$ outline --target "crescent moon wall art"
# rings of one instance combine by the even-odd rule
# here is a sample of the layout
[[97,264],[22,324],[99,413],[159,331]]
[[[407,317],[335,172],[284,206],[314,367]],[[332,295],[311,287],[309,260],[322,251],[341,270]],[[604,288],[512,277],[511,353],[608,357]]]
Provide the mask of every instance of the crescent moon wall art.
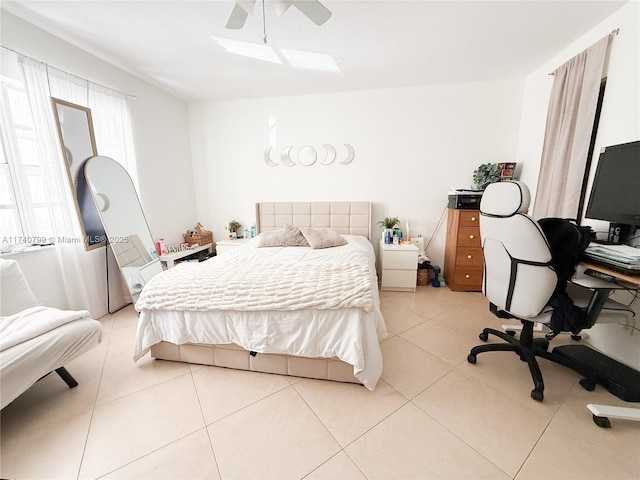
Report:
[[323,147],[325,149],[326,153],[324,160],[322,160],[321,164],[324,165],[329,165],[333,163],[335,161],[336,157],[336,151],[334,147],[332,145],[328,144],[324,144]]
[[282,149],[281,154],[281,161],[285,166],[292,167],[296,165],[291,159],[290,157],[290,153],[293,147],[291,146],[287,146]]
[[274,147],[267,147],[267,148],[264,152],[264,163],[265,163],[271,167],[277,167],[278,165],[277,163],[272,160],[271,159],[271,149]]
[[[318,163],[318,152],[313,146],[307,145],[301,146],[297,153],[297,160],[299,165],[310,167],[317,163],[327,166],[333,164],[337,158],[336,148],[330,144],[322,144],[325,151],[324,159]],[[280,155],[281,164],[289,167],[293,167],[297,165],[295,161],[291,158],[291,153],[294,147],[289,145],[282,148]],[[344,165],[352,163],[355,157],[355,150],[353,146],[347,143],[343,143],[347,151],[345,158],[337,163]],[[271,157],[273,146],[268,146],[265,150],[263,156],[264,161],[268,166],[273,167],[279,166],[279,163],[273,161]]]
[[268,146],[264,153],[264,160],[267,165],[272,167],[277,166],[278,166],[278,164],[272,161],[270,157],[270,155],[272,148],[271,146]]
[[347,155],[345,159],[339,162],[341,164],[346,165],[351,163],[354,159],[355,155],[355,151],[353,147],[349,144],[346,143],[344,144],[347,150]]

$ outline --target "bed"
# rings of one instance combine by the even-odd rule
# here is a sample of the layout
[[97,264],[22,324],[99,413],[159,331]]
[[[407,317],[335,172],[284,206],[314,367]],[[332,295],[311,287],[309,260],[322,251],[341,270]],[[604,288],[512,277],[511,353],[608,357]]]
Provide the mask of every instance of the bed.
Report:
[[72,388],[79,384],[63,366],[99,344],[102,339],[102,327],[99,321],[89,318],[88,312],[63,310],[39,305],[18,264],[15,260],[0,259],[0,286],[2,302],[0,313],[0,408],[4,408],[44,376],[54,371]]
[[[370,202],[281,202],[256,204],[256,216],[259,235],[242,246],[204,262],[182,264],[155,277],[145,286],[135,307],[140,312],[134,358],[139,359],[149,351],[154,358],[280,374],[358,383],[373,390],[382,372],[382,358],[378,341],[388,334],[380,310],[374,252],[370,240]],[[346,244],[328,248],[313,248],[309,246],[263,246],[268,235],[277,236],[284,228],[312,235],[335,232]]]

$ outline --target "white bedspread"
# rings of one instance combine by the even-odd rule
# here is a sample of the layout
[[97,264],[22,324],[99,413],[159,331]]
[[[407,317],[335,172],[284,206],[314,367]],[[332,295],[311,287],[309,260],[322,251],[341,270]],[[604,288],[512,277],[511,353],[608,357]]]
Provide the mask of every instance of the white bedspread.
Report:
[[[135,308],[141,312],[136,339],[135,359],[142,357],[152,345],[164,341],[174,343],[223,344],[234,343],[248,350],[260,353],[277,353],[308,357],[337,357],[354,366],[354,374],[369,390],[374,388],[382,372],[382,358],[378,341],[387,334],[380,308],[375,267],[375,257],[371,243],[364,237],[344,235],[349,244],[339,247],[317,250],[306,247],[282,247],[258,248],[257,238],[223,255],[199,264],[179,265],[156,277],[145,286]],[[253,292],[241,301],[249,303],[238,309],[233,309],[233,301],[224,302],[225,278],[218,279],[214,283],[223,300],[219,309],[207,301],[206,309],[193,308],[198,304],[186,299],[187,309],[173,308],[173,299],[165,304],[170,308],[153,308],[149,300],[152,296],[157,307],[163,302],[154,288],[146,298],[146,289],[160,277],[183,278],[183,273],[234,271],[238,265],[237,276],[251,279],[248,289]],[[350,301],[351,294],[333,290],[327,297],[325,285],[333,283],[330,277],[323,279],[319,289],[312,291],[312,284],[307,281],[302,289],[296,289],[299,277],[287,287],[267,271],[275,272],[276,266],[287,271],[306,272],[312,276],[323,269],[340,277],[345,275],[360,279],[355,283],[348,282],[357,292]],[[277,300],[269,295],[268,307],[252,308],[261,303],[260,292],[272,290],[275,281],[279,284]],[[296,301],[288,292],[288,287],[305,293]],[[158,279],[159,284],[165,284],[165,279]],[[258,272],[251,277],[251,271]]]

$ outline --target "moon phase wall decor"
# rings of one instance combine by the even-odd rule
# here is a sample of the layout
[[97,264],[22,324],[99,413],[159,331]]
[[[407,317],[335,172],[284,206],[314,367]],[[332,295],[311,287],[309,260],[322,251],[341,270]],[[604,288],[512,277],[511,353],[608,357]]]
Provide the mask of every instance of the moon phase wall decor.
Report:
[[[297,162],[292,159],[292,154],[293,146],[287,146],[283,147],[280,153],[280,160],[282,164],[288,167],[296,166],[297,164],[308,167],[316,164],[318,158],[318,154],[315,148],[306,144],[297,151]],[[336,160],[338,155],[335,146],[328,144],[322,144],[325,151],[324,158],[319,163],[326,166],[333,164]],[[338,163],[344,165],[352,163],[355,157],[355,150],[352,145],[345,143],[346,155],[342,161],[341,159]],[[271,159],[271,152],[274,147],[268,146],[264,153],[264,162],[269,166],[274,167],[280,165]]]

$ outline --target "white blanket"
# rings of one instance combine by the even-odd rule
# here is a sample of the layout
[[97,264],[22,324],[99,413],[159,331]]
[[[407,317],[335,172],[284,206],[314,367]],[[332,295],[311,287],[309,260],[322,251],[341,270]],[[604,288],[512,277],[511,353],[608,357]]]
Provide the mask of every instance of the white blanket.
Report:
[[371,279],[366,265],[353,264],[339,265],[254,263],[250,261],[234,263],[219,262],[189,263],[167,271],[155,277],[146,285],[136,305],[137,310],[175,310],[203,311],[216,310],[253,311],[269,310],[274,311],[285,311],[307,309],[324,309],[359,308],[369,313],[373,307],[373,298],[371,292]]
[[42,306],[35,306],[22,311],[13,315],[5,317],[0,317],[0,351],[6,350],[16,345],[44,334],[60,326],[89,315],[87,311],[76,311],[60,310],[55,308]]

